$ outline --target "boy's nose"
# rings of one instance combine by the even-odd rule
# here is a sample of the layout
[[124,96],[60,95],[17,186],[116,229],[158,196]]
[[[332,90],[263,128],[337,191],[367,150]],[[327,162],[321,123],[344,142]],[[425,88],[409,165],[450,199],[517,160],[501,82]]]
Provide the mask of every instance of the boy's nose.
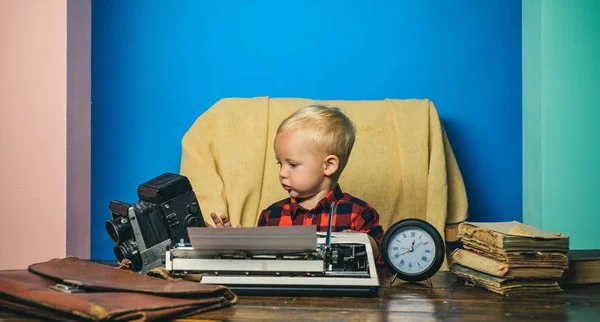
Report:
[[287,171],[286,171],[282,168],[279,173],[280,178],[286,178],[287,176]]

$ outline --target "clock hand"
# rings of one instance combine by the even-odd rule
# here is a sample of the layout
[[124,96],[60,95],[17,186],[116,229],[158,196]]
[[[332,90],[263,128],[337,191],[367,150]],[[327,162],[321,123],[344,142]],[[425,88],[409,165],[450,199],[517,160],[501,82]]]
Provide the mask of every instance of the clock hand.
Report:
[[409,252],[412,252],[412,250],[408,249],[410,250],[408,250],[404,252],[399,254],[398,256],[401,256]]
[[408,248],[402,247],[397,247],[401,249],[406,249],[406,251],[402,253],[401,253],[397,256],[401,256],[409,252],[413,252],[416,247],[420,246],[423,242],[421,242],[416,245],[415,246],[415,241],[417,240],[413,240],[411,245],[412,246]]
[[422,242],[418,243],[418,244],[413,246],[413,248],[412,246],[413,250],[422,245],[424,243]]

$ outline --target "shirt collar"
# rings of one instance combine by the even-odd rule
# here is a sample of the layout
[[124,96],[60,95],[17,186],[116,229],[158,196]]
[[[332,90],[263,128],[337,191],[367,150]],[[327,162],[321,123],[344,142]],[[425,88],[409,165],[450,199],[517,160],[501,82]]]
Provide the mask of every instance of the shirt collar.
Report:
[[[342,198],[343,194],[338,182],[334,187],[324,198],[319,201],[313,209],[310,209],[311,212],[316,213],[324,210],[329,211],[330,208],[333,202],[337,202]],[[294,219],[298,210],[303,209],[299,204],[294,197],[290,197],[290,205],[291,215]]]

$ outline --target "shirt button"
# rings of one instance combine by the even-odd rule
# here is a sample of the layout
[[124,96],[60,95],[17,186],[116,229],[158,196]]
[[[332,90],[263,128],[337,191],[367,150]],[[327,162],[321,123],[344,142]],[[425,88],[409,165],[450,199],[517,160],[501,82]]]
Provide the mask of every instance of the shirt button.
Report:
[[313,215],[310,213],[308,213],[307,216],[309,219],[312,219]]

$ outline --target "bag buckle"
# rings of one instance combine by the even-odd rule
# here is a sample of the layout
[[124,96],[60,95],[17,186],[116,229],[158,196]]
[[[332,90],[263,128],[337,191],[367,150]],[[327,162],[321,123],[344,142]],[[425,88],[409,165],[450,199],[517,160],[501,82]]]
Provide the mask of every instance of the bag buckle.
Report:
[[63,283],[58,283],[54,285],[49,286],[49,289],[59,292],[66,293],[81,293],[85,290],[81,287],[82,283],[80,282],[64,280]]

